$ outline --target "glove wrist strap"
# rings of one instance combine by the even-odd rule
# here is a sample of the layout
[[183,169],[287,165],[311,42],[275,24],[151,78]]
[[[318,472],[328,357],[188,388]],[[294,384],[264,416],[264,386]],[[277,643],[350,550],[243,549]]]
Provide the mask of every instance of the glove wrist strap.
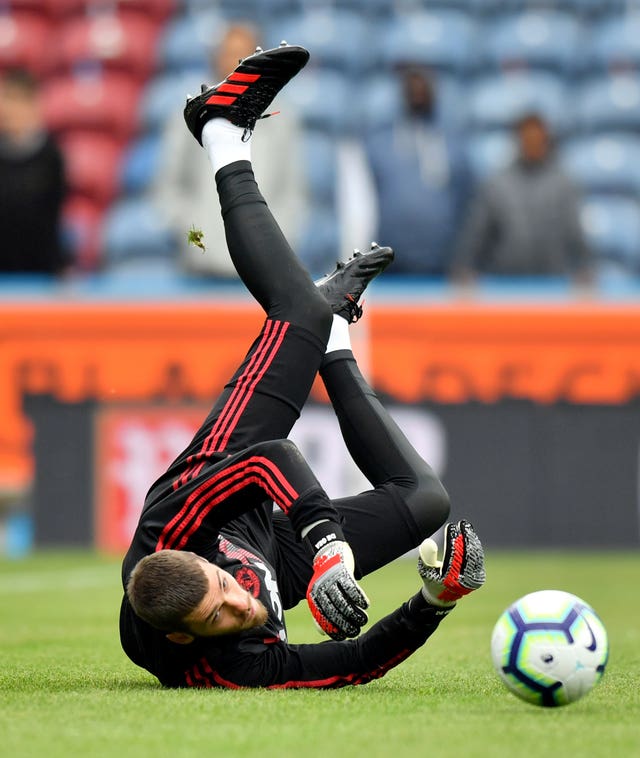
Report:
[[344,534],[340,525],[330,520],[326,520],[314,526],[307,534],[305,538],[311,549],[314,555],[333,541],[345,541]]

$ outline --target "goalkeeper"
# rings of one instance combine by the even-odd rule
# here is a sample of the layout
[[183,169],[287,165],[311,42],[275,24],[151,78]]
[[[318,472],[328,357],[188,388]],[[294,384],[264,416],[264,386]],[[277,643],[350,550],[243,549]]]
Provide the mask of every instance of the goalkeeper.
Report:
[[[284,45],[249,56],[223,82],[186,101],[186,124],[206,151],[215,173],[229,250],[240,277],[267,314],[264,327],[187,449],[151,487],[122,570],[124,594],[120,617],[121,642],[128,657],[168,686],[222,687],[323,688],[365,683],[382,676],[423,644],[461,597],[484,583],[483,549],[470,523],[447,524],[442,562],[430,536],[445,523],[449,510],[448,495],[430,467],[418,456],[363,378],[351,353],[348,326],[363,314],[358,301],[368,283],[392,261],[392,250],[374,244],[315,285],[290,249],[256,186],[250,161],[250,134],[277,92],[308,62],[306,49]],[[288,435],[303,406],[318,371],[326,387],[351,456],[372,485],[372,490],[331,502]],[[418,546],[422,588],[402,606],[361,634],[369,601],[356,581]],[[316,624],[332,639],[314,644],[288,644],[283,612],[306,598]]]

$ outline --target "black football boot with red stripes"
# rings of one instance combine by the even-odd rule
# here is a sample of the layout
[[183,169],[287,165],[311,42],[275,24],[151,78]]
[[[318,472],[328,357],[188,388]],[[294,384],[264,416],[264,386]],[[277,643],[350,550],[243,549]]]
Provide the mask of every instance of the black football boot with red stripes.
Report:
[[394,260],[394,251],[389,247],[382,247],[372,241],[370,250],[366,252],[354,251],[353,257],[346,262],[338,262],[333,272],[314,282],[331,306],[333,313],[342,316],[350,323],[354,323],[361,317],[363,312],[359,299],[370,282],[383,271]]
[[184,116],[187,126],[198,142],[202,144],[201,136],[204,125],[209,119],[221,117],[240,127],[245,128],[245,134],[250,135],[259,119],[278,93],[306,64],[309,58],[309,51],[299,46],[295,46],[282,42],[279,47],[263,51],[258,47],[255,53],[241,60],[236,69],[221,82],[214,86],[203,84],[199,96],[188,97],[184,111]]

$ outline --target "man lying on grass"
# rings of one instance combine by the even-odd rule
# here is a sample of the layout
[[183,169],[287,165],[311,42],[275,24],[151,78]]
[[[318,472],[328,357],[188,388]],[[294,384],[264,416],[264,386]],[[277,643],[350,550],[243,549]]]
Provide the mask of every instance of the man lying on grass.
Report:
[[[424,644],[461,597],[485,583],[483,548],[470,523],[446,524],[443,561],[439,562],[432,534],[443,525],[449,513],[449,497],[431,468],[421,459],[363,379],[350,348],[349,325],[363,314],[358,302],[368,283],[393,260],[393,250],[374,244],[315,285],[293,253],[258,190],[250,161],[250,133],[275,95],[308,61],[306,49],[284,45],[249,56],[221,83],[186,101],[185,121],[205,149],[214,169],[230,255],[242,280],[267,314],[263,328],[187,449],[151,487],[123,567],[124,596],[120,616],[121,642],[128,657],[168,686],[225,687],[338,687],[377,679]],[[326,387],[350,454],[372,486],[372,490],[331,502],[288,435],[303,406],[318,371]],[[369,601],[356,581],[418,546],[423,587],[402,606],[360,635]],[[307,645],[288,645],[283,612],[306,597],[315,622],[332,640]]]

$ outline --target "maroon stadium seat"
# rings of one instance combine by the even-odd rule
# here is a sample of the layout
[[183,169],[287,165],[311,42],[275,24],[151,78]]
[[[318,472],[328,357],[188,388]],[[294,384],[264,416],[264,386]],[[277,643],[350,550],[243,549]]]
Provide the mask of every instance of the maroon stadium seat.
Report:
[[98,72],[55,77],[45,84],[44,93],[45,116],[48,124],[55,132],[60,133],[79,130],[90,130],[106,133],[123,142],[129,138],[136,127],[140,86],[122,74],[108,73],[102,74]]
[[22,67],[28,69],[37,75],[42,75],[49,69],[51,62],[51,50],[50,39],[52,28],[52,24],[45,15],[33,12],[16,12],[0,13],[0,70],[12,67]]
[[98,63],[106,70],[122,71],[142,81],[154,71],[157,62],[156,45],[160,28],[157,22],[139,15],[102,13],[75,18],[61,26],[55,59],[57,70],[70,71],[85,63]]
[[85,10],[87,5],[87,0],[11,0],[9,4],[11,7],[12,11],[30,11],[47,16],[52,19],[59,19],[67,17],[75,13],[79,13]]
[[62,137],[61,144],[66,162],[67,179],[70,193],[93,200],[98,206],[105,207],[115,197],[119,188],[120,166],[122,155],[122,145],[105,134],[84,133],[79,132]]
[[76,266],[83,271],[95,271],[101,267],[102,228],[105,211],[101,204],[79,194],[71,194],[64,205],[62,223],[66,242],[72,253]]

